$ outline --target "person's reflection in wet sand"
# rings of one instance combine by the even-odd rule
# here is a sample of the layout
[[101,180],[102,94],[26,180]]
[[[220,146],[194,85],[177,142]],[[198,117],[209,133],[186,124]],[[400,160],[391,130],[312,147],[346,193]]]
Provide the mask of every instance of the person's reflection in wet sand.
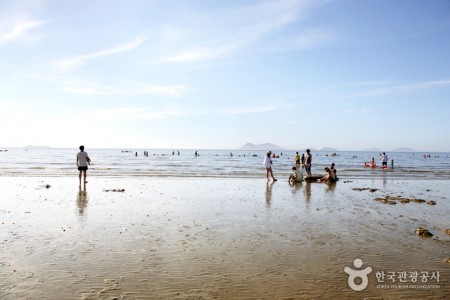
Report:
[[384,172],[382,176],[383,180],[382,179],[383,187],[384,188],[386,188],[387,182],[387,174]]
[[88,198],[86,187],[86,184],[83,185],[83,190],[81,185],[79,186],[79,190],[77,196],[77,205],[78,213],[79,215],[83,215],[87,206]]
[[294,197],[295,195],[300,188],[302,187],[302,183],[300,182],[293,182],[295,183],[290,183],[292,194]]
[[305,199],[308,203],[311,197],[311,183],[309,182],[305,182],[304,194],[305,198]]
[[336,187],[336,182],[328,182],[326,183],[327,187],[326,192],[334,192],[334,191]]
[[274,183],[273,181],[271,182],[268,181],[266,184],[265,197],[266,207],[270,207],[271,206],[272,196],[272,187]]

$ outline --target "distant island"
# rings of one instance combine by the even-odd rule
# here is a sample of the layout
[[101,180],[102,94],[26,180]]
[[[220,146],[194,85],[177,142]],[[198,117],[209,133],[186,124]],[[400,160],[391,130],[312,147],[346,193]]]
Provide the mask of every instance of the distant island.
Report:
[[247,143],[244,145],[237,149],[240,150],[281,150],[285,150],[285,149],[281,147],[271,143],[257,144]]
[[339,150],[329,147],[325,147],[319,150],[321,151],[334,152],[338,152]]

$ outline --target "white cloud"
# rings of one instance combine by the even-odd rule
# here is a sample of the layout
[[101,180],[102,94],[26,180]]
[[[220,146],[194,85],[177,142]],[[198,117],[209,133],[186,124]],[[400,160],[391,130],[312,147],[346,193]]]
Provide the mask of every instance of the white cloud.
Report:
[[93,122],[97,123],[110,122],[126,121],[135,120],[146,120],[165,119],[171,117],[176,117],[184,114],[180,111],[174,110],[170,110],[160,111],[143,108],[131,107],[124,107],[122,108],[117,108],[98,110],[88,114],[85,116],[86,122]]
[[[51,83],[53,87],[56,87],[65,92],[75,94],[105,96],[117,96],[134,97],[146,95],[157,95],[166,97],[178,97],[193,89],[182,85],[172,85],[150,84],[135,80],[121,79],[117,79],[112,82],[107,84],[101,81],[75,77],[64,77],[52,75],[39,74],[27,75],[30,78]],[[0,85],[0,91],[2,88]]]
[[[29,32],[36,28],[40,27],[49,22],[49,21],[28,20],[26,21],[16,22],[12,24],[0,24],[0,44],[9,42],[20,39],[27,38],[30,40],[35,40],[43,37],[42,35],[38,36],[33,36],[29,35]],[[5,26],[7,28],[2,30]]]
[[216,111],[217,114],[225,116],[239,115],[246,114],[252,114],[270,112],[275,110],[279,108],[278,106],[274,105],[264,105],[260,106],[248,106],[236,107],[224,108],[226,109]]
[[[96,110],[87,114],[83,115],[83,123],[96,123],[113,122],[137,120],[150,120],[176,118],[184,117],[209,116],[213,115],[221,117],[248,114],[266,113],[267,112],[273,111],[279,108],[278,106],[270,105],[262,106],[253,106],[231,107],[222,109],[202,110],[174,108],[161,110],[141,107],[125,107],[104,109]],[[79,115],[75,119],[80,120]]]
[[127,80],[123,82],[128,86],[128,91],[134,95],[139,95],[152,94],[164,96],[170,96],[174,97],[179,96],[192,89],[188,87],[181,85],[161,85],[149,84],[134,80]]
[[[225,11],[219,11],[215,14],[207,15],[191,15],[189,21],[184,24],[184,29],[178,29],[174,26],[165,29],[163,35],[163,42],[167,44],[166,51],[155,62],[169,62],[180,63],[199,62],[211,60],[231,54],[254,45],[260,51],[266,48],[272,49],[274,44],[270,40],[271,36],[300,19],[303,13],[311,7],[324,1],[291,0],[293,1],[269,1],[246,7]],[[305,30],[300,36],[278,41],[279,50],[283,50],[308,47],[334,38],[325,29],[319,30]]]
[[409,84],[395,85],[389,85],[389,86],[361,93],[345,96],[340,97],[337,99],[347,99],[367,97],[394,94],[407,92],[421,90],[426,90],[440,88],[446,88],[450,87],[450,80],[446,79],[445,80],[433,81],[413,83]]
[[67,81],[63,83],[63,90],[70,93],[90,95],[109,96],[122,96],[133,97],[145,95],[154,95],[175,97],[179,96],[189,90],[189,88],[181,85],[154,85],[141,83],[133,81],[132,83],[125,81],[119,83],[114,87],[106,85],[100,82],[81,80],[74,81]]
[[148,39],[148,35],[144,34],[141,34],[131,41],[111,48],[99,51],[70,58],[58,60],[54,63],[58,68],[64,69],[68,69],[77,67],[82,65],[89,60],[114,55],[116,54],[133,50],[139,47]]
[[162,58],[156,62],[192,62],[203,61],[213,59],[218,57],[223,54],[228,52],[224,49],[218,49],[214,47],[207,48],[205,46],[204,48],[192,49],[187,50],[173,54],[173,55]]

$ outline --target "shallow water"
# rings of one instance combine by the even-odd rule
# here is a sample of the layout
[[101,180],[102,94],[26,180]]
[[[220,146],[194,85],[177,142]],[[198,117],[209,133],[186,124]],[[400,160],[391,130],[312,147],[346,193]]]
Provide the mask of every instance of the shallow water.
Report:
[[[147,177],[194,177],[259,178],[264,177],[265,170],[262,164],[265,151],[257,151],[201,150],[199,158],[194,156],[195,150],[181,150],[178,156],[176,149],[174,156],[172,150],[149,150],[149,156],[145,157],[142,149],[123,152],[119,149],[86,149],[93,162],[88,173],[95,176],[120,177],[140,176]],[[323,168],[334,162],[340,178],[360,178],[405,179],[409,178],[418,179],[450,179],[450,153],[431,153],[429,158],[424,158],[425,153],[388,153],[389,162],[394,159],[394,169],[364,168],[364,162],[369,162],[373,156],[379,164],[379,153],[371,152],[336,152],[336,156],[327,152],[313,152],[313,174],[324,174]],[[77,149],[10,149],[6,152],[0,152],[0,164],[2,168],[1,176],[71,176],[78,173],[75,166]],[[281,157],[273,159],[273,169],[276,176],[288,177],[294,163],[295,151],[286,151],[277,154]]]
[[[340,182],[334,185],[307,183],[290,186],[286,182],[266,183],[264,179],[162,178],[118,178],[92,177],[86,187],[79,190],[76,177],[49,178],[0,177],[1,196],[0,204],[0,299],[200,299],[235,299],[386,298],[423,299],[427,297],[450,298],[450,265],[444,261],[449,255],[450,237],[442,231],[448,227],[450,183],[446,181],[375,179]],[[389,289],[377,288],[376,271],[395,272],[440,272],[439,288],[417,289]],[[361,292],[354,292],[349,288],[343,268],[351,266],[355,258],[361,258],[365,265],[373,268],[367,289]],[[387,205],[373,200],[384,195],[399,195],[438,201],[434,206],[416,203]],[[436,235],[432,238],[420,238],[413,233],[418,226],[424,226]],[[378,188],[375,193],[351,190],[360,187]],[[125,188],[123,193],[105,191]]]

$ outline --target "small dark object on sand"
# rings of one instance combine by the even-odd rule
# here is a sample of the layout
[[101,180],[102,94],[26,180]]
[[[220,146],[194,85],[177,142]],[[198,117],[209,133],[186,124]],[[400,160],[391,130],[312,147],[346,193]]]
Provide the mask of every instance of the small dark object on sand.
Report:
[[426,229],[421,227],[417,228],[419,229],[416,229],[415,233],[420,236],[425,237],[431,237],[434,235]]
[[107,189],[105,190],[103,191],[105,192],[125,192],[125,189]]
[[370,190],[370,188],[352,188],[352,190],[357,191],[361,191]]
[[411,199],[412,202],[419,203],[425,203],[426,201],[422,199]]
[[372,193],[377,191],[379,189],[373,188],[352,188],[352,190],[357,191],[366,191],[366,190]]
[[393,200],[389,200],[388,198],[377,198],[373,200],[386,204],[394,205],[398,203],[397,202]]
[[436,205],[436,201],[430,200],[426,202],[426,204],[431,205]]

